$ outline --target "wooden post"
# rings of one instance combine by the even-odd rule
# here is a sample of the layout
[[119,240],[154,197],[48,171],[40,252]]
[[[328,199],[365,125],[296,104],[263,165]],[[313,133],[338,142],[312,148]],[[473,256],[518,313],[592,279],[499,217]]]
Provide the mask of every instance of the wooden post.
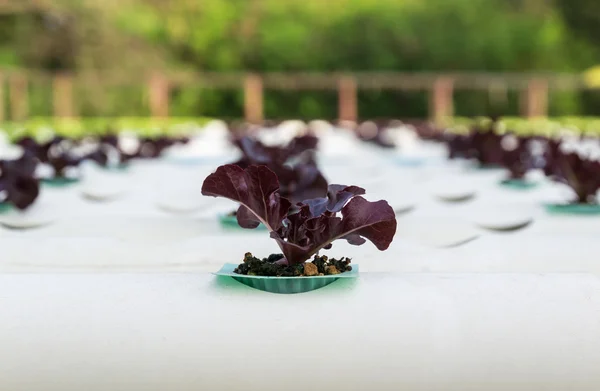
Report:
[[151,116],[156,117],[169,117],[170,84],[163,74],[156,72],[151,77],[149,83],[149,103]]
[[29,109],[28,94],[28,83],[27,79],[24,75],[15,73],[10,76],[9,81],[9,94],[11,114],[11,120],[16,121],[21,121],[27,118]]
[[73,102],[73,79],[71,75],[67,74],[56,74],[53,79],[53,109],[55,117],[75,117],[75,112]]
[[547,116],[548,106],[548,81],[541,79],[531,79],[528,84],[527,89],[522,92],[521,99],[521,107],[522,115],[529,118],[536,117],[543,117]]
[[342,77],[338,83],[338,115],[340,121],[349,121],[356,122],[358,119],[357,88],[356,80],[351,77]]
[[444,118],[450,117],[454,115],[454,108],[453,97],[454,83],[453,79],[446,77],[440,77],[433,83],[430,99],[430,118],[437,123],[439,123],[444,120]]
[[1,72],[0,75],[0,123],[4,121],[5,121],[5,98],[4,91],[5,89],[4,76]]
[[247,122],[258,124],[262,123],[264,119],[263,104],[263,81],[261,76],[254,74],[250,74],[246,76],[244,83],[244,104],[245,118]]

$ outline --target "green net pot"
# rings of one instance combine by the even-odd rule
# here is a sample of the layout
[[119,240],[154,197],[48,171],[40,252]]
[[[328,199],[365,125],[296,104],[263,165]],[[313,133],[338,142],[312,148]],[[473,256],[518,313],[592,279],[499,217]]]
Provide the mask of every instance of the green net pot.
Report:
[[54,177],[56,178],[45,178],[41,180],[42,183],[50,187],[66,187],[77,183],[81,180],[78,178]]
[[13,209],[13,205],[11,203],[7,202],[0,202],[0,214],[5,213]]
[[347,278],[357,278],[359,271],[358,265],[352,265],[352,271],[350,271],[335,275],[314,276],[306,277],[283,277],[261,276],[251,276],[234,273],[234,270],[238,265],[227,263],[214,275],[221,276],[230,277],[239,282],[252,288],[271,293],[284,294],[292,294],[308,292],[322,288],[340,279]]
[[545,204],[544,206],[547,212],[553,214],[576,215],[600,215],[600,204],[577,204]]
[[500,185],[507,188],[518,190],[525,190],[530,189],[535,187],[539,184],[538,183],[521,179],[505,179],[500,182]]

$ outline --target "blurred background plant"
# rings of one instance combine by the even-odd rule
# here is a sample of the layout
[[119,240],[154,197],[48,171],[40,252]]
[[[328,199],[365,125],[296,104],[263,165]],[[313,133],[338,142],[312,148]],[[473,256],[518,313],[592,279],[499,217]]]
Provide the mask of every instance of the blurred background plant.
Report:
[[[124,78],[147,70],[252,71],[260,72],[395,71],[418,72],[436,71],[545,72],[580,72],[600,62],[600,3],[595,0],[196,0],[0,0],[0,68],[25,68],[30,70],[87,72],[86,83],[77,85],[78,113],[83,116],[148,115],[144,86],[108,87],[98,73],[104,70],[118,70]],[[210,89],[191,84],[171,90],[170,114],[180,116],[215,116],[235,119],[243,116],[243,95],[241,90]],[[337,106],[335,92],[311,91],[291,92],[266,90],[264,108],[266,118],[336,118]],[[362,117],[423,118],[427,116],[427,98],[424,92],[360,91],[358,98]],[[596,115],[600,100],[593,91],[579,92],[552,92],[549,115]],[[490,115],[490,97],[486,91],[456,91],[455,96],[456,115]],[[31,115],[44,116],[52,113],[50,82],[38,81],[29,86]],[[501,114],[516,115],[519,111],[517,93],[508,93]]]

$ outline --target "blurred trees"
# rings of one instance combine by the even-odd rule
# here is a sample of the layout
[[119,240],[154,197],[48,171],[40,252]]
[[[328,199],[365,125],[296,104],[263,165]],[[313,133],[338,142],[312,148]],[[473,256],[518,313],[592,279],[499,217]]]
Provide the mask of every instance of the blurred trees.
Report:
[[572,31],[593,43],[600,46],[600,2],[593,0],[556,0],[556,4],[563,15],[566,22]]
[[[137,73],[141,67],[166,67],[220,71],[252,70],[257,71],[325,71],[342,70],[365,71],[580,71],[595,63],[599,56],[591,40],[596,36],[592,19],[600,14],[592,12],[597,0],[556,0],[556,7],[548,0],[208,0],[123,0],[118,2],[57,0],[60,5],[54,12],[70,21],[60,30],[47,35],[44,22],[19,23],[14,19],[0,19],[0,63],[35,64],[48,69],[59,67],[86,69],[117,68]],[[241,91],[212,91],[191,86],[173,91],[173,113],[183,115],[208,115],[241,116],[242,99]],[[292,93],[266,91],[265,108],[269,117],[301,116],[307,117],[335,116],[335,93]],[[423,116],[427,107],[424,94],[371,91],[359,95],[361,116]],[[488,110],[487,94],[460,94],[456,95],[458,114],[481,114]],[[553,101],[552,110],[557,114],[580,108],[576,97],[572,94]],[[34,59],[26,51],[37,46],[24,42],[40,42],[51,41],[48,51],[33,49]],[[516,115],[516,97],[511,95],[506,111]],[[126,111],[132,97],[128,96],[114,104]],[[6,49],[6,42],[11,42],[17,55]],[[105,109],[91,105],[87,113]]]

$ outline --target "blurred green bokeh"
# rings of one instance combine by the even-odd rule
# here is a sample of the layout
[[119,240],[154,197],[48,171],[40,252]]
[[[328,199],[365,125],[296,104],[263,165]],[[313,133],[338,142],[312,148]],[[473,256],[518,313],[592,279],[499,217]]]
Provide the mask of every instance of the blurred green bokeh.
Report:
[[74,139],[90,136],[99,136],[124,132],[130,132],[141,137],[180,136],[189,136],[211,120],[207,118],[191,118],[177,117],[163,119],[143,117],[103,117],[79,119],[62,119],[47,117],[37,117],[21,122],[5,122],[0,124],[0,131],[4,132],[11,141],[24,137],[29,136],[41,141],[54,135],[58,135]]
[[[525,72],[537,71],[580,72],[600,62],[599,44],[578,20],[586,21],[585,6],[590,0],[557,1],[535,0],[215,0],[206,1],[172,0],[124,0],[117,3],[94,1],[56,0],[49,11],[0,15],[0,67],[13,66],[49,70],[94,70],[110,68],[136,73],[145,68],[220,71],[363,71],[452,72],[456,71]],[[243,114],[242,91],[204,89],[195,84],[176,87],[171,93],[171,111],[172,115],[238,118]],[[97,84],[77,93],[79,113],[84,116],[149,115],[143,87],[110,87]],[[316,91],[296,92],[266,91],[265,111],[268,118],[334,118],[337,111],[335,93]],[[427,112],[426,95],[412,92],[366,91],[359,94],[360,117],[384,117],[423,118]],[[455,98],[457,115],[483,115],[495,111],[511,115],[518,114],[517,94],[509,93],[504,104],[493,106],[486,92],[460,91]],[[600,113],[600,94],[588,91],[551,93],[550,115],[592,115]],[[31,114],[50,115],[49,85],[34,83],[31,87]]]

